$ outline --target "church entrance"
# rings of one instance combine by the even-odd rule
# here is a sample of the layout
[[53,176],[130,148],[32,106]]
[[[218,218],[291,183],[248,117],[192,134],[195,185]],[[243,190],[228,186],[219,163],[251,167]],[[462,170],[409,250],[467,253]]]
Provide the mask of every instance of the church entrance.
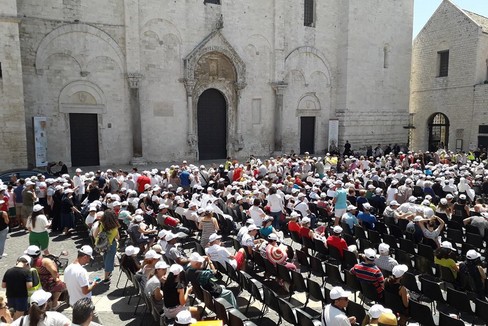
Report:
[[314,153],[315,139],[315,123],[316,117],[301,117],[300,148],[300,154],[304,154],[305,152]]
[[95,166],[99,165],[99,154],[98,131],[98,119],[97,114],[93,114],[69,113],[70,128],[71,148],[71,160],[72,166]]
[[227,105],[224,97],[217,89],[208,89],[199,96],[197,110],[198,136],[198,140],[199,160],[225,159],[227,156]]
[[429,121],[429,151],[434,152],[441,148],[447,148],[449,132],[449,121],[446,115],[442,113],[437,113],[432,115]]

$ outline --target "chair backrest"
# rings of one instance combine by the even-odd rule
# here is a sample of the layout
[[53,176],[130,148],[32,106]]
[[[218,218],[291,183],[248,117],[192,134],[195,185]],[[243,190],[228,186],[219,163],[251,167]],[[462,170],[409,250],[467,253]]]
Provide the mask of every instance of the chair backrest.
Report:
[[239,311],[236,309],[230,309],[228,312],[228,317],[229,317],[228,321],[228,325],[237,326],[244,326],[244,320],[239,316],[241,315]]
[[296,250],[297,259],[301,267],[310,267],[310,262],[309,260],[310,256],[305,252],[301,250]]
[[201,288],[203,295],[205,306],[212,311],[215,312],[215,308],[213,296],[210,293],[210,292],[202,288]]
[[361,291],[361,286],[359,281],[355,275],[350,272],[350,270],[345,269],[344,272],[345,282],[348,288],[349,289],[355,291],[353,292],[360,291]]
[[356,322],[359,324],[363,321],[366,315],[366,312],[363,306],[353,301],[349,301],[348,305],[346,309],[346,315],[349,317],[353,316],[356,317]]
[[383,234],[383,241],[386,243],[390,246],[390,250],[394,250],[398,249],[397,238],[393,235],[387,234]]
[[439,325],[446,326],[465,326],[465,324],[462,320],[456,319],[453,318],[449,316],[442,312],[438,312],[440,313],[439,318]]
[[368,230],[367,232],[369,241],[375,245],[376,245],[382,242],[381,238],[380,233],[374,230]]
[[263,292],[265,305],[275,311],[279,314],[279,310],[278,295],[273,291],[269,288],[265,286],[263,286]]
[[481,299],[476,299],[475,302],[476,306],[475,311],[476,316],[477,316],[483,320],[488,324],[488,302],[484,301],[479,300]]
[[312,271],[313,274],[318,277],[324,277],[326,274],[321,260],[316,257],[310,256],[310,264]]
[[400,241],[400,249],[408,253],[413,255],[416,254],[415,249],[415,243],[412,241],[408,239],[405,239],[401,238]]
[[330,252],[329,248],[326,247],[324,241],[320,240],[322,239],[314,238],[314,242],[315,250],[320,254],[323,256],[327,256],[331,253]]
[[411,254],[408,253],[400,249],[396,249],[398,250],[395,250],[395,258],[398,262],[400,264],[404,264],[408,266],[410,270],[411,268],[412,270],[412,259]]
[[414,274],[409,272],[406,272],[402,278],[401,283],[409,290],[415,293],[420,294],[420,289],[419,289],[417,281]]
[[349,269],[351,268],[358,263],[358,260],[355,253],[351,251],[348,250],[344,250],[343,253],[344,258],[343,260],[342,269]]
[[329,252],[330,257],[339,262],[339,263],[343,261],[343,257],[340,252],[338,248],[334,246],[329,246],[328,250]]
[[342,279],[340,271],[338,266],[328,263],[327,262],[325,266],[326,268],[327,282],[333,285],[342,285],[345,283]]
[[415,255],[414,257],[415,263],[415,268],[419,273],[424,274],[432,275],[434,274],[432,269],[434,265],[434,264],[433,260],[429,260],[429,259],[419,255]]
[[436,325],[432,317],[432,313],[431,309],[427,306],[417,302],[411,299],[409,299],[409,307],[410,317],[412,318],[421,325],[424,326],[436,326]]
[[384,293],[384,306],[391,309],[394,313],[398,313],[405,314],[406,309],[405,308],[402,300],[398,293],[394,293],[390,291],[385,290]]
[[315,247],[314,243],[312,239],[304,236],[304,237],[301,238],[303,246],[313,251],[315,251]]
[[327,303],[329,303],[326,301],[328,301],[324,291],[324,288],[315,281],[308,277],[307,282],[308,290],[310,299],[314,300],[315,301],[321,301],[323,306]]
[[466,241],[467,243],[479,248],[482,248],[483,246],[483,238],[481,235],[472,233],[466,233]]
[[320,321],[316,320],[313,319],[312,316],[311,316],[302,310],[300,309],[295,309],[296,314],[297,318],[298,325],[303,326],[320,326],[322,325]]
[[261,302],[264,302],[264,294],[263,296],[260,290],[263,286],[260,282],[254,279],[250,279],[251,293],[254,298]]
[[439,284],[433,281],[428,280],[424,277],[420,278],[421,282],[421,286],[422,294],[430,299],[442,302],[446,302],[442,294],[442,292]]
[[226,267],[227,274],[233,281],[238,282],[238,276],[236,271],[230,263],[226,261],[225,264],[226,264],[225,269]]
[[277,277],[288,283],[292,283],[290,273],[290,271],[285,265],[277,264],[276,263]]
[[354,228],[354,236],[359,239],[364,238],[362,239],[367,239],[366,233],[364,229],[359,225],[355,225]]
[[434,260],[434,256],[432,248],[430,246],[422,244],[418,244],[417,248],[418,250],[418,255],[422,256],[433,262]]
[[372,301],[378,301],[378,293],[376,287],[372,284],[374,283],[364,281],[360,281],[361,288],[362,290],[362,294],[367,298]]
[[228,316],[227,311],[225,305],[225,299],[221,298],[215,298],[214,301],[215,311],[216,315],[219,320],[222,320],[224,325],[229,324]]
[[473,312],[471,308],[470,301],[465,291],[458,291],[450,287],[447,287],[447,303],[452,307],[456,309],[460,312],[464,312],[472,314]]
[[440,278],[444,281],[453,284],[456,282],[456,279],[450,267],[443,266],[436,264],[436,266],[440,272]]
[[293,325],[297,325],[297,318],[294,312],[294,310],[288,302],[281,298],[278,298],[278,302],[279,306],[280,314],[284,320],[285,320]]
[[308,288],[307,287],[304,279],[301,273],[292,270],[290,271],[291,275],[291,282],[292,288],[294,292],[308,292]]

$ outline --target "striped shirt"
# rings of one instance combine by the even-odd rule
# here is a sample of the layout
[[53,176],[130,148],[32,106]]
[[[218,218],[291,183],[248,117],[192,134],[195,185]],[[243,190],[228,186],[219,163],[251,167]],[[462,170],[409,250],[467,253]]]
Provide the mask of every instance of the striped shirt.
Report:
[[351,268],[351,273],[355,275],[359,281],[363,281],[372,283],[375,287],[380,298],[382,297],[384,289],[384,279],[383,275],[381,271],[374,263],[370,264],[364,263],[366,262],[362,262],[358,264]]

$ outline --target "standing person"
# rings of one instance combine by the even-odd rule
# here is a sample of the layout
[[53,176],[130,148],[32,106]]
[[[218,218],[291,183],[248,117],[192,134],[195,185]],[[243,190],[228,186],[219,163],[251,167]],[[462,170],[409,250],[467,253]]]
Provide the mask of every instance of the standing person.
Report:
[[51,212],[52,219],[51,230],[55,232],[58,232],[62,230],[61,215],[61,210],[63,194],[63,190],[64,188],[60,185],[56,185],[55,187],[55,191],[52,197],[52,201]]
[[202,231],[201,240],[200,240],[202,247],[206,247],[208,243],[210,235],[219,231],[220,229],[217,220],[213,215],[212,211],[207,209],[204,214],[203,218],[200,221],[198,225],[198,229]]
[[58,269],[56,264],[51,259],[46,257],[42,257],[40,248],[34,245],[30,245],[24,253],[30,257],[32,261],[31,263],[31,267],[37,270],[42,287],[46,291],[52,293],[52,307],[55,311],[59,306],[58,300],[62,293],[66,290],[66,286],[64,282],[60,280]]
[[18,220],[16,220],[15,197],[14,199],[15,196],[13,191],[14,189],[12,185],[8,185],[7,187],[8,203],[8,215],[10,219],[11,226],[13,227],[17,226],[18,222]]
[[47,311],[48,303],[49,299],[51,298],[52,294],[41,289],[34,292],[31,297],[30,300],[31,305],[27,316],[23,316],[15,321],[10,325],[17,326],[21,325],[32,326],[67,326],[71,325],[71,321],[64,315],[58,312],[52,311]]
[[75,227],[75,223],[74,212],[80,213],[78,209],[75,206],[73,200],[73,189],[66,189],[62,198],[61,205],[61,226],[63,230],[65,236],[69,235],[71,230]]
[[277,191],[276,187],[272,186],[269,190],[269,194],[267,198],[268,204],[270,208],[270,214],[273,218],[273,225],[274,229],[279,230],[280,226],[280,218],[284,208],[284,199]]
[[75,195],[74,197],[76,205],[80,206],[84,195],[85,193],[85,189],[84,176],[81,175],[82,171],[79,167],[75,171],[75,175],[73,178],[73,182],[75,189]]
[[31,181],[27,181],[25,184],[25,188],[22,192],[23,203],[21,212],[21,216],[22,224],[27,231],[27,229],[26,225],[28,217],[32,214],[32,211],[34,204],[37,200],[37,198],[35,192],[35,183]]
[[43,206],[39,204],[34,205],[32,214],[28,218],[26,226],[30,232],[29,233],[29,245],[33,245],[37,246],[42,250],[43,250],[45,255],[49,255],[49,251],[48,247],[49,243],[49,237],[47,229],[50,225],[50,223],[45,215],[44,216]]
[[348,305],[351,292],[343,290],[341,287],[333,287],[330,292],[330,298],[333,303],[326,305],[322,313],[321,319],[322,325],[333,326],[348,326],[356,324],[356,318],[353,316],[348,318],[346,314],[346,309]]
[[[93,250],[90,246],[84,244],[78,251],[77,257],[74,262],[68,265],[64,273],[64,278],[67,288],[69,296],[69,305],[74,306],[77,301],[83,298],[91,298],[93,289],[102,281],[100,280],[90,282],[88,276],[88,272],[83,266],[89,263],[92,258]],[[101,324],[98,314],[94,311],[93,321]]]
[[[8,256],[6,255],[8,254],[4,253],[5,245],[9,229],[9,225],[10,221],[7,212],[2,210],[1,212],[0,210],[0,258]],[[4,204],[4,200],[0,200],[0,205]]]
[[28,289],[32,288],[33,283],[31,273],[29,272],[31,260],[29,256],[24,255],[18,258],[15,266],[6,271],[3,277],[2,284],[2,288],[6,288],[6,295],[10,308],[14,308],[15,312],[12,318],[15,320],[24,315],[24,314],[28,309]]
[[117,240],[119,240],[119,234],[118,229],[120,226],[117,218],[115,214],[112,210],[105,210],[98,227],[95,231],[93,236],[97,240],[97,244],[99,240],[99,234],[104,231],[107,235],[108,245],[107,251],[103,253],[104,269],[105,273],[103,283],[108,285],[110,282],[110,277],[114,269],[115,257],[116,252],[117,248]]
[[23,179],[18,179],[18,184],[13,191],[15,205],[16,221],[20,226],[20,228],[24,228],[24,224],[22,224],[22,218],[21,220],[22,213],[23,199],[22,195],[24,188],[25,180]]
[[339,225],[340,223],[341,217],[346,213],[347,207],[347,193],[345,189],[343,187],[343,182],[339,180],[335,181],[336,188],[333,201],[334,205],[335,211],[334,213],[335,217],[334,225]]

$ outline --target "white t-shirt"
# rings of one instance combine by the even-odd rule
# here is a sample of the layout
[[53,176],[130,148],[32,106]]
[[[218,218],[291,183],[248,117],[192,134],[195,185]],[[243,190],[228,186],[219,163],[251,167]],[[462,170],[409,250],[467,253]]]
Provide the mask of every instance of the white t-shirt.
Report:
[[32,226],[32,221],[30,217],[28,219],[27,224],[27,228],[31,228],[31,231],[35,233],[41,233],[46,231],[46,226],[48,225],[48,221],[45,215],[38,215],[36,219],[35,227]]
[[[58,312],[52,311],[46,311],[46,317],[37,324],[37,326],[59,326],[70,325],[71,321],[64,315]],[[23,321],[22,324],[27,326],[28,324],[29,326],[29,317],[28,315],[23,317]],[[18,318],[18,319],[14,321],[11,325],[15,326],[19,326],[22,319],[22,318]]]
[[330,304],[328,304],[324,309],[322,316],[322,323],[323,325],[334,326],[349,326],[351,325],[348,318],[344,312],[338,309]]
[[237,263],[235,259],[230,259],[231,254],[230,253],[226,248],[216,244],[213,245],[205,249],[206,254],[209,256],[212,261],[217,261],[223,265],[224,266],[226,266],[226,262],[227,262],[235,268],[237,267]]
[[278,212],[282,211],[283,207],[283,200],[281,196],[277,194],[271,194],[273,195],[269,195],[267,199],[268,200],[268,204],[270,207],[270,211],[273,212]]
[[78,263],[73,263],[68,265],[64,272],[64,281],[66,285],[68,291],[69,297],[69,303],[72,307],[79,299],[86,297],[91,298],[91,291],[86,296],[82,291],[82,287],[89,286],[88,274],[85,268]]
[[78,187],[75,191],[76,194],[81,195],[85,194],[85,188],[84,181],[84,177],[82,176],[75,175],[73,178],[73,182],[75,187]]
[[249,210],[249,214],[251,219],[253,220],[255,225],[259,227],[262,226],[263,216],[265,213],[260,207],[256,206],[252,206]]

